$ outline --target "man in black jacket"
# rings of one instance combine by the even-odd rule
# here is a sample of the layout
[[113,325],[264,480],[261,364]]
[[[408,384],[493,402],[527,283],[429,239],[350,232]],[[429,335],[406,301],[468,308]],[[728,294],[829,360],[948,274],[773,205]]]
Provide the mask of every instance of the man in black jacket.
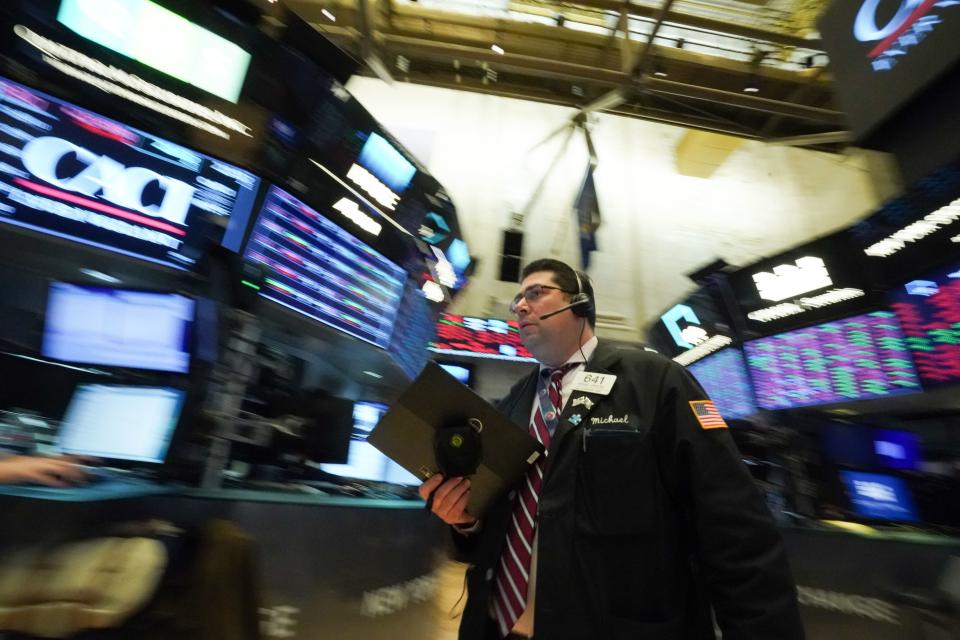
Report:
[[720,416],[700,386],[680,365],[644,349],[618,348],[594,337],[595,309],[589,280],[562,262],[546,259],[527,265],[512,310],[519,322],[522,341],[542,365],[515,385],[497,407],[545,444],[548,456],[479,520],[466,511],[470,479],[435,476],[420,487],[422,497],[434,493],[433,512],[452,527],[458,559],[468,563],[468,599],[460,628],[460,640],[536,637],[540,640],[714,640],[713,617],[727,640],[801,640],[804,636],[793,583],[782,542]]

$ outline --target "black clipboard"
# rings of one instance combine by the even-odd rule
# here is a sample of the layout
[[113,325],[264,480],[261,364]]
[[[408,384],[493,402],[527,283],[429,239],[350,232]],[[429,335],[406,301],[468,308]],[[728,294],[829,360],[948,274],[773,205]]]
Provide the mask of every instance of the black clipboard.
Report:
[[436,431],[452,424],[478,424],[482,445],[482,458],[476,474],[470,476],[472,493],[466,510],[475,517],[481,518],[494,500],[518,481],[544,452],[543,446],[524,429],[517,426],[495,408],[435,363],[429,362],[421,373],[387,412],[368,436],[367,441],[395,462],[424,481],[439,471],[434,452],[434,440]]

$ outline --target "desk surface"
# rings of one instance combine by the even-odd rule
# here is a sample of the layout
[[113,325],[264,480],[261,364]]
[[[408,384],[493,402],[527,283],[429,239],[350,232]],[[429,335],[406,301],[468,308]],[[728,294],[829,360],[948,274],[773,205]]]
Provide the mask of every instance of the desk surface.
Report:
[[846,537],[856,537],[882,541],[899,542],[914,544],[960,547],[960,538],[943,533],[906,529],[901,530],[885,528],[881,529],[860,524],[841,521],[815,521],[821,527],[801,526],[784,526],[779,528],[800,534],[810,533],[820,535]]
[[388,499],[338,496],[296,492],[249,489],[214,489],[182,488],[177,491],[177,495],[192,498],[252,502],[264,502],[307,505],[374,508],[387,509],[424,509],[424,502],[420,500]]
[[60,502],[94,502],[141,498],[156,496],[167,496],[228,501],[251,502],[388,509],[423,509],[424,503],[419,500],[389,499],[337,496],[320,493],[256,489],[204,489],[160,484],[133,478],[117,478],[79,487],[56,488],[30,485],[16,485],[0,486],[0,496],[4,496]]
[[90,485],[73,487],[49,487],[33,485],[14,485],[0,486],[0,496],[5,496],[64,502],[91,502],[127,499],[171,494],[177,492],[177,488],[134,478],[119,478],[104,480]]

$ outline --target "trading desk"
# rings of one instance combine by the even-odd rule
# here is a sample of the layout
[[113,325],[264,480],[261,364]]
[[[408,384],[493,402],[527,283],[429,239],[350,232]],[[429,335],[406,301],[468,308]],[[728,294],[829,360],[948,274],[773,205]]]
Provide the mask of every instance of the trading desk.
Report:
[[53,544],[86,535],[103,535],[110,523],[153,518],[165,519],[181,527],[197,526],[213,517],[232,521],[256,540],[263,586],[262,609],[266,637],[364,639],[426,638],[433,635],[437,617],[431,606],[437,571],[447,534],[444,525],[425,511],[421,501],[371,499],[260,490],[180,488],[132,482],[111,485],[112,481],[79,488],[0,487],[0,507],[7,523],[20,523],[0,530],[0,547],[8,550],[22,545]]
[[956,640],[960,629],[960,611],[936,610],[923,601],[940,597],[936,587],[947,571],[951,556],[960,557],[960,539],[916,530],[887,530],[861,526],[812,522],[812,526],[783,528],[782,531],[799,593],[801,609],[808,637],[827,640],[857,638],[876,640]]

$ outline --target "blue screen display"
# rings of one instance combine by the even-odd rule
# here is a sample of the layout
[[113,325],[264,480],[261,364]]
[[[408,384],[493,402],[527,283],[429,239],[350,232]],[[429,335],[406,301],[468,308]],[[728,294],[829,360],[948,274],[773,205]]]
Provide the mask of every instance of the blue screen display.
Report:
[[874,453],[879,464],[888,468],[906,470],[918,470],[920,461],[920,447],[918,434],[912,432],[896,430],[876,429],[873,442]]
[[888,521],[916,522],[918,517],[912,496],[903,480],[892,476],[854,471],[842,471],[841,474],[849,497],[855,513],[865,518]]
[[60,361],[105,366],[183,373],[188,372],[190,361],[190,339],[194,319],[195,303],[193,299],[175,293],[153,292],[93,287],[62,283],[51,283],[49,291],[42,350],[44,356]]
[[416,172],[416,167],[388,142],[382,137],[375,133],[371,133],[361,150],[358,159],[359,163],[395,192],[400,194],[408,187]]
[[715,403],[721,415],[727,419],[743,418],[756,413],[757,409],[742,353],[737,349],[728,348],[692,364],[687,367]]
[[409,378],[413,379],[418,375],[426,364],[429,356],[428,346],[436,334],[435,320],[425,296],[412,279],[407,285],[397,316],[392,339],[388,350],[393,360]]

